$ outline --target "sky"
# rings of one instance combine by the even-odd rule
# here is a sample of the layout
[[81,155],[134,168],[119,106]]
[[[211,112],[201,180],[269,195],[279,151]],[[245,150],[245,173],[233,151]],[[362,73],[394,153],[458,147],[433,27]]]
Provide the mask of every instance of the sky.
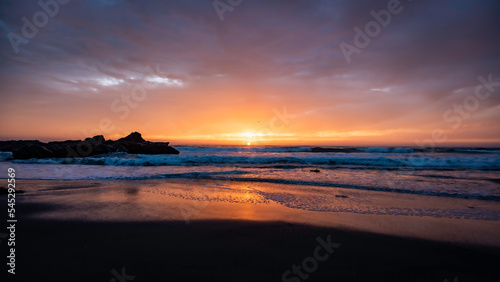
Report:
[[173,144],[314,144],[335,146],[364,145],[444,146],[449,145],[480,146],[500,146],[500,0],[379,1],[287,0],[175,0],[163,1],[98,0],[2,0],[0,6],[0,139],[77,140],[100,134],[107,139],[116,139],[138,130],[146,140],[169,141]]

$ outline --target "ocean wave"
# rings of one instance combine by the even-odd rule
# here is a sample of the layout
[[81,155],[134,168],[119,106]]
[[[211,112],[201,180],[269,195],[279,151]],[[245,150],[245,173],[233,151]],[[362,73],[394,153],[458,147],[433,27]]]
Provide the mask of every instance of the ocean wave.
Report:
[[395,154],[390,155],[375,153],[365,153],[361,154],[341,153],[332,154],[326,153],[307,154],[293,153],[284,154],[266,153],[234,153],[223,155],[212,155],[205,152],[201,154],[169,155],[132,155],[124,153],[118,153],[82,158],[13,160],[14,163],[61,164],[124,166],[203,166],[207,165],[224,166],[263,166],[267,165],[282,166],[311,166],[320,165],[370,167],[403,167],[445,169],[462,169],[467,168],[500,170],[500,155],[483,155],[479,154],[465,155],[429,154],[420,153],[407,155]]
[[461,153],[473,153],[492,154],[500,154],[500,149],[494,149],[480,148],[470,149],[464,148],[466,149],[452,149],[456,152]]
[[0,161],[4,161],[10,158],[12,158],[12,152],[4,152],[0,151]]

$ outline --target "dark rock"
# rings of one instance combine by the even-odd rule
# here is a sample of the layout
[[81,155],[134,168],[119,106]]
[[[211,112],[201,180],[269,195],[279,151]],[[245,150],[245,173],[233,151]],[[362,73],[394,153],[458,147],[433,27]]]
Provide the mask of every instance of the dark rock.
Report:
[[[104,137],[102,136],[104,135],[98,135],[96,136],[95,136],[91,138],[87,138],[83,141],[89,142],[93,142],[92,143],[97,145],[100,144],[104,143],[105,141]],[[140,134],[139,135],[140,137]]]
[[143,143],[124,143],[122,144],[126,149],[128,153],[133,154],[179,154],[179,151],[168,145],[169,143],[168,142],[164,143],[156,142],[145,142]]
[[77,144],[79,142],[81,142],[81,140],[67,140],[65,141],[52,141],[48,142],[49,145],[66,144],[74,144],[72,143]]
[[123,138],[121,138],[117,141],[124,142],[139,143],[146,142],[142,137],[140,133],[136,132],[134,132]]
[[32,144],[34,145],[29,145],[21,147],[21,149],[14,149],[13,152],[13,158],[16,159],[28,159],[32,158],[36,156],[36,158],[48,158],[53,157],[54,154],[52,150],[49,149],[43,145],[36,145]]
[[5,151],[12,151],[14,159],[47,158],[63,158],[86,157],[103,154],[118,152],[125,152],[131,154],[179,154],[179,151],[169,145],[169,142],[150,142],[143,139],[140,133],[134,132],[129,135],[116,141],[106,140],[102,135],[98,135],[91,138],[87,138],[82,141],[73,140],[61,141],[56,141],[45,143],[36,140],[20,141],[0,141],[0,150]]
[[43,143],[37,140],[12,140],[8,141],[0,141],[0,151],[5,151],[12,152],[13,150],[22,146],[33,145],[39,145],[43,144]]

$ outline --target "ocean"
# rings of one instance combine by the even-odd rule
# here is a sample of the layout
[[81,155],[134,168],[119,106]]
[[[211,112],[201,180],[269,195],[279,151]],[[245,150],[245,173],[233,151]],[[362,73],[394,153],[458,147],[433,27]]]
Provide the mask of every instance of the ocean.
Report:
[[440,148],[430,151],[413,148],[367,147],[328,147],[332,152],[313,152],[312,147],[254,146],[175,146],[181,153],[177,155],[131,155],[124,153],[108,154],[84,158],[12,160],[10,152],[0,152],[0,169],[6,172],[8,167],[15,167],[18,179],[63,180],[113,180],[142,179],[202,179],[263,182],[351,189],[427,195],[496,201],[500,201],[500,149],[482,148]]

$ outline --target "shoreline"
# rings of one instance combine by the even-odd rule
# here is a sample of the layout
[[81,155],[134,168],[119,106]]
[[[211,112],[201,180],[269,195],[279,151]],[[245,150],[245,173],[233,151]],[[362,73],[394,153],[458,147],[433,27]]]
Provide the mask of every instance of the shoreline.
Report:
[[262,222],[279,221],[295,224],[305,224],[323,227],[434,241],[487,246],[500,247],[500,220],[498,216],[500,209],[499,202],[429,196],[400,194],[372,191],[362,191],[340,188],[333,189],[323,187],[247,182],[238,182],[215,180],[175,179],[155,179],[151,180],[77,180],[17,180],[17,188],[26,191],[18,196],[18,204],[21,208],[17,214],[22,218],[103,222],[176,221],[183,221],[187,224],[192,221],[201,220],[246,220]]

